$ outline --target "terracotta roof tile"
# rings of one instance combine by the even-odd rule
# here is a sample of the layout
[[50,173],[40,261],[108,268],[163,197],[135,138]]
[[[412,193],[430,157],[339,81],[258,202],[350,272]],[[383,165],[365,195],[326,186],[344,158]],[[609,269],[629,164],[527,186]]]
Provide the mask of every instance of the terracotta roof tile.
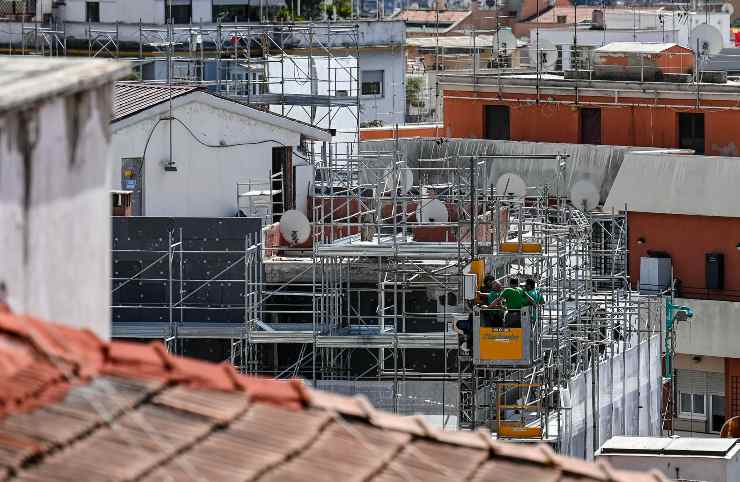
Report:
[[377,480],[387,482],[405,480],[477,480],[554,482],[558,480],[591,481],[602,480],[663,482],[654,474],[635,474],[555,455],[547,446],[514,445],[494,440],[488,432],[440,432],[417,417],[400,417],[376,410],[362,397],[349,398],[311,390],[298,380],[277,381],[239,375],[230,367],[174,357],[159,344],[103,343],[88,332],[47,324],[33,318],[0,313],[0,479],[9,474],[16,481],[78,481],[85,480],[168,482],[200,480],[239,481]]

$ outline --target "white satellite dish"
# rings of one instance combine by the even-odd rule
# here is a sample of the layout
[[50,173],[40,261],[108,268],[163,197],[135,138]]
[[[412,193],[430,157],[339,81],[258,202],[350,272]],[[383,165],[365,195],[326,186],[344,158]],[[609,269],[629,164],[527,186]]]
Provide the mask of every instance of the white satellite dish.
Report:
[[705,23],[702,23],[692,30],[689,39],[689,48],[695,51],[697,55],[713,55],[719,53],[724,46],[721,32],[715,27]]
[[726,13],[731,16],[733,15],[735,10],[733,4],[729,3],[724,3],[721,8],[722,13]]
[[524,181],[520,176],[512,173],[507,173],[500,176],[496,184],[496,194],[512,197],[518,197],[520,198],[525,196],[527,191],[526,183]]
[[292,247],[306,242],[309,238],[311,234],[311,226],[309,221],[305,215],[299,211],[295,210],[288,210],[282,214],[279,224],[279,229],[282,236]]
[[585,180],[580,180],[575,182],[570,191],[570,201],[577,209],[585,211],[590,211],[598,205],[600,198],[599,192],[595,185],[589,181]]
[[403,162],[397,165],[395,171],[392,165],[384,171],[384,191],[392,191],[398,189],[403,194],[407,193],[413,186],[413,171]]
[[493,46],[498,50],[498,52],[506,55],[510,55],[516,50],[517,46],[517,40],[510,28],[502,28],[497,31]]
[[417,220],[423,224],[438,223],[446,223],[449,219],[449,214],[446,205],[441,201],[437,199],[423,200],[422,202],[417,210]]
[[558,60],[558,53],[556,45],[552,41],[545,39],[540,39],[539,42],[530,43],[529,50],[530,66],[534,66],[539,65],[540,70],[553,70]]

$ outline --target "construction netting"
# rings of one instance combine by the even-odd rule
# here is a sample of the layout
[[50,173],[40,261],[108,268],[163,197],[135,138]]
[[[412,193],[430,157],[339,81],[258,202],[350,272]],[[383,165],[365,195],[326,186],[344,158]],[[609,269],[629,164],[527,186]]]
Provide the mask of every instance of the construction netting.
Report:
[[660,361],[661,346],[659,336],[655,335],[599,364],[596,375],[591,368],[581,373],[569,382],[562,398],[560,453],[592,460],[594,451],[602,444],[615,435],[644,436],[660,436],[661,428],[660,403],[662,376]]

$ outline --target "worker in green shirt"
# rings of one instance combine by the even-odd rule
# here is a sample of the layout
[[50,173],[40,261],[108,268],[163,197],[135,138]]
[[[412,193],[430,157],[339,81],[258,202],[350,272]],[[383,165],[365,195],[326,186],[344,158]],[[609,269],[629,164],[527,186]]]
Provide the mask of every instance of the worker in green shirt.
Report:
[[521,309],[530,304],[534,304],[534,300],[523,289],[519,287],[519,280],[515,277],[509,278],[509,287],[503,290],[498,298],[491,304],[503,303],[506,308],[505,326],[512,327],[521,327]]
[[545,300],[542,294],[536,288],[535,281],[531,278],[525,279],[525,291],[531,299],[532,301],[531,321],[536,321],[538,317],[539,310],[538,305],[545,305]]

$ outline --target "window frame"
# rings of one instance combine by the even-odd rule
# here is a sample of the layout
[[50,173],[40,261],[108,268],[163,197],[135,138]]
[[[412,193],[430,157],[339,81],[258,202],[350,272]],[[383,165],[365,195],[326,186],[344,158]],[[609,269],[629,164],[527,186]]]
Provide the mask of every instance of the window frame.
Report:
[[[703,421],[707,419],[707,395],[705,394],[689,392],[679,392],[678,397],[677,396],[679,404],[678,417],[682,419],[698,420]],[[701,413],[695,412],[695,403],[698,397],[703,400],[702,406],[703,412]],[[691,401],[691,406],[686,410],[683,399],[684,395],[689,396]]]
[[[89,23],[101,23],[100,16],[100,1],[96,0],[92,1],[93,0],[87,0],[85,3],[85,21]],[[91,14],[90,9],[94,4],[97,10],[96,13],[97,19],[91,19]]]
[[[374,69],[372,70],[367,70],[361,71],[360,76],[360,93],[362,97],[380,98],[384,97],[385,91],[384,86],[385,74],[385,70],[381,69]],[[379,93],[365,93],[365,84],[377,84],[379,88]],[[368,81],[367,83],[364,79],[365,75],[372,72],[373,73],[380,73],[380,80]]]

